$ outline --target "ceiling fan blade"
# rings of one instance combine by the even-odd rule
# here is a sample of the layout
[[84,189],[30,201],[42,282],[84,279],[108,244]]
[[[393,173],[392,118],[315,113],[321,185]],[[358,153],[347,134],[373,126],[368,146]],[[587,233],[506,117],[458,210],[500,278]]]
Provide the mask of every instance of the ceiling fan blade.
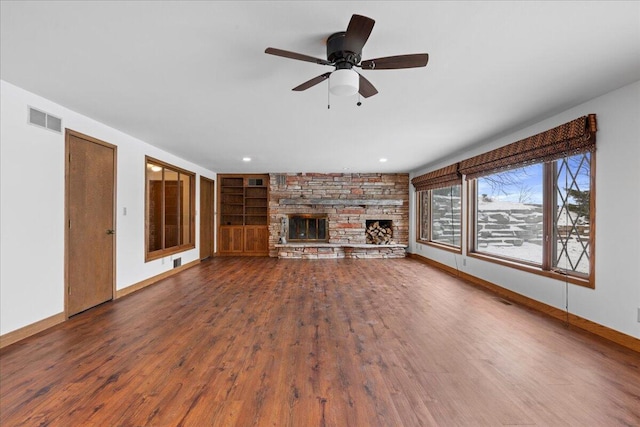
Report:
[[367,98],[374,95],[378,93],[377,89],[369,82],[366,78],[359,74],[359,93],[365,98]]
[[292,89],[294,91],[303,91],[307,89],[316,85],[330,77],[331,72],[327,72],[308,81]]
[[371,34],[375,22],[373,19],[360,15],[354,14],[349,23],[344,40],[344,50],[355,53],[361,53],[363,47]]
[[425,53],[421,54],[414,54],[393,56],[367,60],[362,61],[360,65],[362,69],[368,69],[372,70],[377,69],[400,69],[422,67],[427,65],[429,55]]
[[315,63],[323,65],[332,65],[332,63],[326,60],[305,55],[280,49],[270,47],[265,50],[265,53],[282,57],[309,62]]

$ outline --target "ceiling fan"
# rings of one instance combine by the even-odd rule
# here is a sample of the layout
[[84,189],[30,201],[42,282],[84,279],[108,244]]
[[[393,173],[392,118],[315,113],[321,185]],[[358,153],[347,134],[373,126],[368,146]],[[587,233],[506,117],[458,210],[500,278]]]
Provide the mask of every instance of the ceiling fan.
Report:
[[351,18],[346,31],[334,33],[327,40],[327,60],[298,53],[270,47],[266,49],[265,53],[282,57],[336,67],[334,71],[325,73],[303,83],[291,90],[296,91],[303,91],[310,88],[331,77],[330,82],[330,91],[335,94],[345,96],[357,93],[367,98],[378,93],[377,89],[364,77],[353,68],[359,68],[366,70],[399,69],[422,67],[426,66],[428,61],[428,54],[424,53],[392,56],[366,60],[361,61],[362,49],[369,37],[375,23],[373,19],[355,14]]

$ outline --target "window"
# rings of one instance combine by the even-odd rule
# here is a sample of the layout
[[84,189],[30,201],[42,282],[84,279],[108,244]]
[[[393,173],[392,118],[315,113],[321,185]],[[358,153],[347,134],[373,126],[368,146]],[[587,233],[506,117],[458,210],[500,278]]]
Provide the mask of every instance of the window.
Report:
[[460,169],[470,183],[470,229],[469,252],[486,259],[575,283],[593,287],[594,256],[593,229],[594,190],[595,134],[596,130],[595,115],[580,118],[551,130],[461,162]]
[[432,243],[441,244],[457,248],[461,248],[461,184],[417,192],[418,204],[417,217],[419,218],[418,223],[418,241],[425,243]]
[[145,163],[146,187],[145,260],[148,261],[183,251],[195,247],[195,174],[146,156]]
[[461,245],[461,177],[458,171],[458,164],[454,164],[411,179],[416,190],[417,241],[421,243],[444,245],[459,252]]
[[591,248],[592,244],[591,219],[592,206],[591,201],[591,167],[592,153],[584,153],[559,160],[553,164],[554,181],[556,185],[553,204],[554,208],[553,217],[553,260],[552,267],[559,271],[571,274],[589,275],[591,268]]
[[542,264],[542,243],[544,238],[542,194],[543,190],[543,164],[535,164],[528,166],[481,177],[477,179],[475,197],[475,252],[514,259],[535,265]]

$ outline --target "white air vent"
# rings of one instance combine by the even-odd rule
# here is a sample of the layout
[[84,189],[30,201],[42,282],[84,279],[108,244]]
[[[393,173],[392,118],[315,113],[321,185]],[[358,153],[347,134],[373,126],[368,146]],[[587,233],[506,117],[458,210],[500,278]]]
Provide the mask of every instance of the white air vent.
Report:
[[261,178],[249,178],[248,181],[248,186],[263,186],[263,179]]
[[28,112],[28,123],[44,128],[51,130],[58,133],[62,133],[62,119],[51,115],[45,112],[36,109],[32,107],[29,107]]

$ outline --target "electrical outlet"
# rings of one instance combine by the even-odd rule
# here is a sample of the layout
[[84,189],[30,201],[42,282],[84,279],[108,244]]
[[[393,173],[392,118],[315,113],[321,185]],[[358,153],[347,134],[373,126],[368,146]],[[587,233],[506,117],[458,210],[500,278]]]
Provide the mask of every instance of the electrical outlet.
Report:
[[463,258],[463,266],[466,266],[466,258]]

